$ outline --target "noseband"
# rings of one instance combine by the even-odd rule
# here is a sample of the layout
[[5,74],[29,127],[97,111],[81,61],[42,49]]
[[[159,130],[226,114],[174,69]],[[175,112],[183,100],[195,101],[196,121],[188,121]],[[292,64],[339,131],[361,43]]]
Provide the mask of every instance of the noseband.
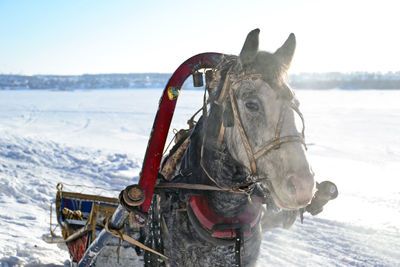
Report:
[[[284,101],[281,106],[278,121],[275,130],[275,135],[262,148],[255,152],[251,146],[242,122],[238,108],[237,101],[234,93],[233,86],[245,80],[254,81],[262,78],[262,74],[252,74],[234,75],[239,77],[234,81],[231,75],[231,70],[229,70],[227,74],[220,94],[217,101],[214,102],[221,106],[229,94],[230,102],[235,123],[238,128],[242,142],[249,160],[251,171],[251,175],[254,177],[258,177],[256,161],[271,150],[280,148],[281,144],[292,142],[298,142],[304,145],[305,149],[307,149],[305,141],[305,127],[304,118],[297,106],[293,101]],[[303,125],[301,135],[293,135],[281,136],[282,129],[286,112],[289,108],[293,109],[300,117]],[[225,132],[225,127],[222,122],[218,139],[218,146],[221,146]]]

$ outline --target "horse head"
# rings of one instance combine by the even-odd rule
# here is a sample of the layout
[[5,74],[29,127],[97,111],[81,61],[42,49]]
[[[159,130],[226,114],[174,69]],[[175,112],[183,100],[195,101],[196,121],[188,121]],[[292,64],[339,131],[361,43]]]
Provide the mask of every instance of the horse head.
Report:
[[[286,80],[288,70],[294,54],[296,43],[294,33],[290,35],[284,44],[274,53],[259,51],[259,30],[255,29],[249,33],[239,56],[230,64],[226,64],[225,71],[221,71],[218,101],[222,108],[223,142],[232,158],[242,166],[249,177],[263,181],[263,186],[267,188],[277,206],[286,210],[296,210],[306,206],[310,201],[313,195],[314,185],[314,176],[306,156],[306,146],[304,140],[304,121],[298,107],[299,103]],[[296,118],[302,118],[303,128],[296,126]]]

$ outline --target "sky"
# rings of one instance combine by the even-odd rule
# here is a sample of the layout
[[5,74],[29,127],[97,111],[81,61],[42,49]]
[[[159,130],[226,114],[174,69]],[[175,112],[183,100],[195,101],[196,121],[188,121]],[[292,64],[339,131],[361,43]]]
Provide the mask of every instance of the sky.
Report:
[[201,52],[219,52],[236,55],[240,52],[247,33],[255,28],[260,28],[260,49],[273,52],[281,46],[291,32],[296,34],[297,46],[290,73],[311,72],[347,72],[362,71],[377,72],[400,71],[400,36],[399,32],[400,20],[400,1],[394,0],[365,1],[355,0],[281,0],[277,1],[245,0],[159,1],[83,0],[56,1],[52,0],[0,0],[0,74],[61,74],[68,75],[75,74],[155,72],[171,73],[186,59]]

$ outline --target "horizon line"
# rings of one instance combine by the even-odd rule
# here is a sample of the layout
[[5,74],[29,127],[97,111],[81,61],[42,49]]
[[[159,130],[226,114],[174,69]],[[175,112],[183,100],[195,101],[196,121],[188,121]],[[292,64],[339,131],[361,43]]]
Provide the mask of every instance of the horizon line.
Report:
[[[120,72],[121,73],[116,72],[94,73],[69,74],[32,74],[10,73],[1,73],[0,71],[0,75],[19,76],[69,76],[100,75],[120,75],[143,74],[168,74],[172,75],[174,73],[172,72],[130,72],[126,73]],[[314,71],[309,71],[297,72],[289,73],[288,75],[314,74],[353,74],[360,73],[377,74],[381,74],[400,73],[400,69],[396,71],[343,71],[345,72],[337,71],[324,71],[320,72]]]

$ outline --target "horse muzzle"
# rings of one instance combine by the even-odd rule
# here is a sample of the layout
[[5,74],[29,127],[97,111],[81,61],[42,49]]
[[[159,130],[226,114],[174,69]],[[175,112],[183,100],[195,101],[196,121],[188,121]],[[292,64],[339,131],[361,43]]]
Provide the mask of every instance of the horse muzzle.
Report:
[[287,179],[285,184],[287,193],[291,201],[299,207],[303,207],[307,205],[311,200],[313,195],[314,185],[315,185],[313,175],[297,173],[298,174],[291,174],[287,176]]
[[272,188],[271,193],[276,205],[281,208],[287,210],[296,210],[305,207],[311,200],[313,196],[315,183],[313,174],[309,172],[298,172],[294,173],[291,173],[287,175],[282,183],[278,186],[274,187],[272,182],[270,189]]

